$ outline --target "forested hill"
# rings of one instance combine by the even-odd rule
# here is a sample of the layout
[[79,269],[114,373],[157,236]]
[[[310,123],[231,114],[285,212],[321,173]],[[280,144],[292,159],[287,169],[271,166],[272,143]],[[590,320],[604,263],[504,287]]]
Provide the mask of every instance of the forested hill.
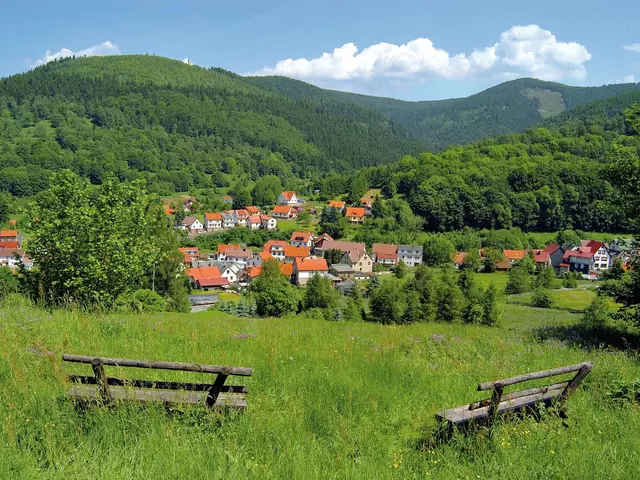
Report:
[[397,125],[382,113],[336,99],[323,105],[312,102],[298,102],[253,84],[244,78],[219,69],[207,69],[156,56],[132,55],[61,60],[0,81],[0,188],[19,196],[27,196],[46,188],[50,171],[68,167],[98,184],[110,171],[122,179],[144,176],[158,193],[166,194],[196,187],[220,186],[224,183],[221,172],[257,176],[276,174],[285,182],[317,172],[333,170],[348,170],[395,161],[405,154],[423,151],[425,146],[413,140],[404,127]]
[[329,97],[335,97],[362,107],[379,111],[390,119],[407,128],[412,135],[436,149],[441,149],[452,144],[468,144],[485,137],[493,137],[510,133],[522,132],[545,119],[590,102],[615,96],[624,92],[640,90],[640,84],[617,84],[598,87],[575,87],[527,78],[506,82],[469,97],[434,101],[411,102],[321,89],[300,81],[282,77],[254,77],[250,81],[297,100],[311,99],[324,102]]

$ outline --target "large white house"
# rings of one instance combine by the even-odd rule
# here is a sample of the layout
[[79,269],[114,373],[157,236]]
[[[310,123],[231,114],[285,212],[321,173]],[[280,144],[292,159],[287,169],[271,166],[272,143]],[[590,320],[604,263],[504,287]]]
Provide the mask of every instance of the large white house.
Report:
[[299,201],[298,196],[297,198],[296,192],[292,191],[282,191],[278,199],[278,203],[281,205],[293,205],[298,203]]
[[191,216],[186,216],[181,224],[183,229],[187,230],[191,233],[199,233],[203,231],[204,227],[202,223],[195,217]]
[[422,263],[423,251],[423,246],[405,245],[398,245],[398,261],[403,261],[407,266],[412,267],[418,265]]
[[296,258],[293,268],[293,276],[294,282],[298,285],[305,286],[314,274],[328,275],[328,264],[324,258],[315,258],[312,257],[308,258]]

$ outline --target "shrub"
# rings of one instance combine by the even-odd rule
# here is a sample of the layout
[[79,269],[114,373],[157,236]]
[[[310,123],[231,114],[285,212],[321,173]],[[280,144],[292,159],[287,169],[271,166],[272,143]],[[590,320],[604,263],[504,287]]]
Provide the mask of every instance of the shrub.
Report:
[[564,288],[572,289],[577,288],[578,285],[577,280],[577,276],[575,272],[569,272],[567,276],[564,279],[562,283]]
[[541,270],[538,274],[536,281],[536,286],[539,288],[550,289],[554,289],[559,287],[559,283],[557,280],[555,272],[553,268],[547,267]]
[[161,312],[166,310],[166,301],[157,293],[148,289],[141,289],[131,293],[125,293],[120,295],[116,300],[115,305],[116,309],[120,310],[138,312]]
[[532,307],[543,308],[552,308],[554,304],[554,301],[547,290],[543,288],[538,288],[535,292],[532,298],[531,303]]
[[528,270],[524,266],[516,265],[509,272],[509,277],[508,282],[505,288],[505,293],[510,294],[519,294],[527,292],[531,290],[531,276]]
[[600,328],[605,325],[610,317],[606,302],[604,297],[598,295],[585,311],[581,319],[581,323],[584,327],[595,329]]

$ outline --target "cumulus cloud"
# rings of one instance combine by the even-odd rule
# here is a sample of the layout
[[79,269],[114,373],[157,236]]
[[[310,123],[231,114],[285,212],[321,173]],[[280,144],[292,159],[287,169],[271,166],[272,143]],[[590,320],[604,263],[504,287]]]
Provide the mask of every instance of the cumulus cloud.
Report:
[[610,83],[613,83],[619,84],[622,83],[636,83],[635,75],[631,74],[627,75],[626,75],[621,78],[618,78],[614,81]]
[[36,61],[33,65],[38,66],[43,65],[57,59],[75,56],[77,57],[88,56],[98,56],[115,55],[120,53],[119,47],[115,44],[108,40],[102,43],[81,50],[73,51],[67,48],[63,48],[57,52],[52,52],[48,49],[44,56]]
[[305,79],[366,80],[381,77],[407,79],[420,79],[434,77],[449,79],[462,79],[490,73],[506,74],[518,76],[529,75],[548,80],[560,80],[564,78],[582,79],[587,75],[584,63],[591,59],[591,55],[583,45],[573,42],[560,42],[551,32],[536,25],[515,26],[501,34],[500,41],[491,46],[466,53],[452,54],[435,46],[429,38],[418,38],[402,45],[379,43],[360,50],[354,43],[348,43],[316,58],[309,59],[303,58],[282,60],[272,67],[267,67],[253,74],[258,75],[280,75]]
[[624,50],[640,53],[640,43],[634,43],[629,45],[623,46],[623,48]]

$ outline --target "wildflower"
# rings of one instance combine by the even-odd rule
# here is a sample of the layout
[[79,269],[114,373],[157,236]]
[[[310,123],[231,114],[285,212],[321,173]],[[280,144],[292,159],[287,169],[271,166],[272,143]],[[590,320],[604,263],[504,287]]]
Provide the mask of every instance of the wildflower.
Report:
[[555,454],[555,451],[553,450],[551,450],[551,454]]
[[28,418],[27,417],[26,422],[30,422],[30,419]]

